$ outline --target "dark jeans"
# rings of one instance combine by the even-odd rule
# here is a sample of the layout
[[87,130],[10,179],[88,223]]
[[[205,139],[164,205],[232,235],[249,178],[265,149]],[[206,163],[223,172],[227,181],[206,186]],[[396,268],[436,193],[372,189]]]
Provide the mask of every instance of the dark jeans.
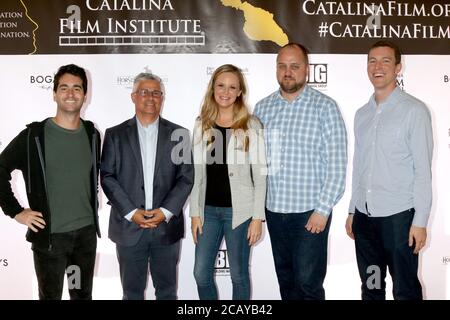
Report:
[[327,268],[327,254],[328,236],[331,220],[331,214],[329,216],[325,230],[317,234],[310,233],[305,227],[309,218],[314,210],[301,213],[293,213],[285,214],[272,212],[266,209],[266,214],[267,224],[270,236],[276,272],[280,288],[281,298],[284,300],[325,300],[325,292],[323,286]]
[[180,253],[180,241],[170,245],[161,245],[155,238],[155,230],[151,229],[146,229],[135,246],[128,247],[116,245],[117,254],[123,291],[123,300],[144,300],[144,295],[147,283],[148,273],[148,269],[150,271],[157,300],[177,300],[177,269]]
[[387,217],[370,217],[356,209],[353,221],[352,228],[355,238],[356,254],[359,272],[362,283],[362,300],[385,300],[385,289],[386,285],[385,281],[387,266],[392,277],[393,285],[393,297],[397,300],[422,300],[422,288],[417,275],[418,269],[418,254],[414,254],[414,245],[409,247],[408,242],[410,229],[414,215],[414,209],[410,209]]
[[250,219],[241,224],[232,230],[232,207],[223,207],[205,206],[203,230],[203,234],[198,236],[198,244],[196,245],[195,256],[194,276],[196,281],[200,300],[218,300],[217,288],[214,279],[214,267],[217,256],[223,237],[225,237],[226,246],[229,259],[231,277],[233,289],[233,300],[250,300],[250,292],[249,261],[250,246],[248,244],[247,236]]
[[92,299],[92,291],[97,241],[95,226],[91,225],[69,232],[52,234],[52,247],[50,251],[48,245],[41,246],[33,243],[32,247],[35,267],[39,289],[39,298],[42,300],[60,300],[62,296],[64,277],[67,271],[70,300],[88,300]]

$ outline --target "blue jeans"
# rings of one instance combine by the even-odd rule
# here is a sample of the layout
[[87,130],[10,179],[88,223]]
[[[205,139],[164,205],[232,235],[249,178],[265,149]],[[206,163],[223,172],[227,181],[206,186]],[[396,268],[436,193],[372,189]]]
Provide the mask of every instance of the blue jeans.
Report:
[[306,230],[305,226],[309,218],[314,210],[301,213],[293,213],[285,214],[272,212],[266,209],[266,214],[267,224],[270,236],[275,266],[280,289],[281,298],[284,300],[325,300],[325,292],[323,286],[327,268],[327,252],[328,236],[331,220],[331,213],[328,219],[325,229],[321,233],[313,234]]
[[203,230],[203,234],[198,236],[198,241],[195,252],[195,258],[194,275],[197,285],[200,300],[218,300],[217,288],[214,279],[214,267],[218,251],[224,235],[228,254],[233,291],[233,300],[250,300],[250,292],[249,261],[250,246],[248,244],[247,235],[250,219],[240,225],[232,230],[232,207],[223,207],[205,206]]
[[[71,300],[88,300],[92,299],[92,291],[97,240],[96,235],[96,229],[94,225],[90,225],[73,231],[52,234],[52,249],[48,251],[48,244],[40,245],[33,243],[32,246],[35,270],[38,282],[40,300],[60,300],[62,296],[63,287],[66,270],[69,266],[76,266],[67,270],[69,282],[69,294]],[[79,269],[79,280],[77,272]]]
[[[356,209],[353,219],[352,229],[355,237],[355,242],[356,254],[359,272],[362,283],[362,300],[385,300],[385,289],[386,285],[385,281],[387,266],[392,277],[393,287],[393,296],[395,300],[422,300],[422,288],[417,275],[418,269],[418,254],[413,254],[414,246],[409,247],[408,242],[410,229],[414,215],[414,209],[410,209],[387,217],[370,217]],[[379,270],[379,274],[374,274]]]

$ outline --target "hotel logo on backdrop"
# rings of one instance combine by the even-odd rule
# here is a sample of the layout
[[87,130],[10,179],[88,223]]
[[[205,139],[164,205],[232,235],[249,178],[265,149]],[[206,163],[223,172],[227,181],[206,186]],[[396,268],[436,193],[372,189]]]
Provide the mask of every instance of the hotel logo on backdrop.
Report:
[[75,54],[116,53],[276,53],[280,47],[290,42],[300,42],[307,46],[312,53],[365,53],[370,44],[379,39],[389,39],[397,42],[406,54],[450,54],[448,43],[450,36],[450,0],[415,1],[411,0],[360,1],[302,0],[294,1],[246,0],[2,0],[0,6],[0,54]]
[[442,264],[445,265],[450,265],[450,256],[443,256],[442,260]]
[[[144,66],[146,67],[143,67],[141,71],[140,71],[135,74],[118,75],[115,77],[115,81],[116,85],[125,89],[130,90],[133,88],[134,80],[137,75],[142,72],[153,74],[153,72],[149,66]],[[168,77],[164,75],[158,75],[161,79],[165,87],[166,86],[167,86],[168,81]]]

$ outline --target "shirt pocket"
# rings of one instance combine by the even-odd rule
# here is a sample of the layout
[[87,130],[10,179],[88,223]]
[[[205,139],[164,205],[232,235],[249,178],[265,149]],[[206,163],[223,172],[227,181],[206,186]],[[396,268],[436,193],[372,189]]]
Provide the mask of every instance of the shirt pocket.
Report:
[[398,145],[400,139],[401,127],[398,123],[390,123],[386,124],[380,125],[378,132],[377,130],[377,135],[378,143],[382,148],[386,149],[390,149],[397,145]]

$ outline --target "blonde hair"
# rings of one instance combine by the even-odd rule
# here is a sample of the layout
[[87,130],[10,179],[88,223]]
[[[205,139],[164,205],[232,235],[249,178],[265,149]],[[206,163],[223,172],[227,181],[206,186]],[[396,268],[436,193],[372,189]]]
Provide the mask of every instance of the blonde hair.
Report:
[[202,126],[202,136],[206,134],[208,137],[208,145],[212,142],[210,131],[214,128],[215,122],[218,116],[218,107],[214,97],[214,89],[217,78],[222,74],[228,72],[235,74],[239,81],[239,89],[241,90],[241,94],[237,97],[233,105],[233,121],[231,125],[231,128],[236,135],[240,137],[245,136],[244,145],[244,150],[248,152],[248,135],[246,134],[248,129],[248,123],[251,117],[246,104],[246,99],[247,89],[243,74],[239,68],[231,64],[225,64],[216,69],[210,79],[205,96],[203,101],[199,118],[200,118]]

